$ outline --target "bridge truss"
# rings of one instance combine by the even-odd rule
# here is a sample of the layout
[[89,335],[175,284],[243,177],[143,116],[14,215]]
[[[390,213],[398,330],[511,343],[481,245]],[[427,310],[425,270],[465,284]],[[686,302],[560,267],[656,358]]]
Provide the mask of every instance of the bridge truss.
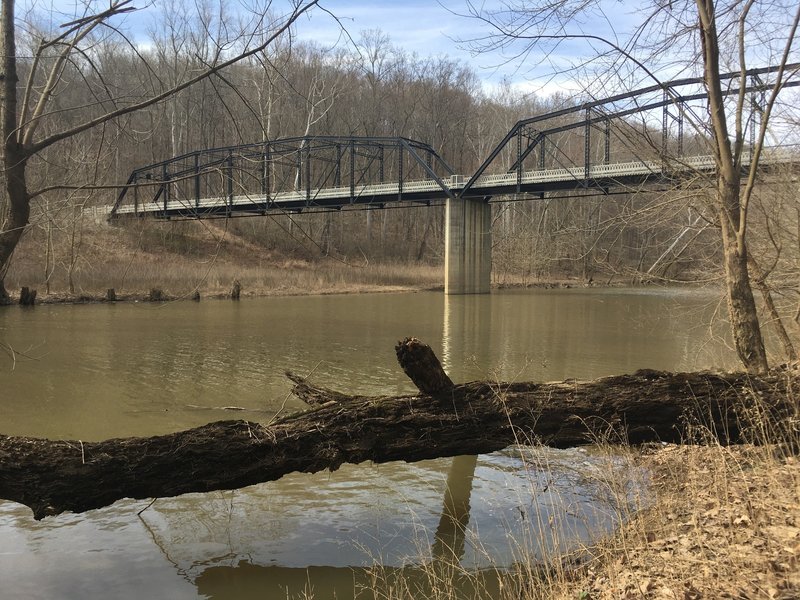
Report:
[[[506,174],[502,193],[543,193],[550,190],[592,188],[605,190],[659,180],[663,182],[686,177],[687,172],[698,173],[713,171],[717,165],[708,150],[712,138],[707,123],[707,93],[703,78],[684,78],[581,104],[518,121],[469,179],[459,193],[460,198],[485,196],[487,174],[500,172]],[[773,87],[763,79],[778,70],[777,66],[738,72],[722,74],[723,95],[734,104],[741,93],[745,100],[747,152],[738,158],[741,167],[749,164],[766,102],[766,93]],[[794,152],[772,149],[765,157],[765,162],[798,162]],[[549,170],[569,173],[569,178],[554,177],[550,182],[532,181],[532,173],[544,173]],[[787,80],[783,87],[800,86],[800,80]],[[788,71],[800,68],[800,64],[786,65]],[[514,175],[513,187],[507,180],[508,175]]]
[[[707,96],[702,78],[686,78],[646,87],[518,121],[471,176],[457,175],[449,164],[427,143],[400,137],[355,137],[321,136],[287,138],[246,145],[196,151],[133,171],[110,211],[112,218],[123,215],[152,215],[164,218],[200,218],[266,214],[272,211],[332,210],[357,205],[379,209],[392,202],[430,203],[441,200],[542,197],[549,192],[591,190],[607,194],[612,189],[634,190],[645,183],[673,183],[691,176],[709,176],[716,168],[715,158],[707,151],[712,136],[706,128]],[[743,169],[748,165],[765,106],[765,96],[773,84],[765,81],[778,67],[769,67],[722,75],[723,93],[730,103],[744,100],[748,141],[738,163]],[[774,148],[763,154],[762,163],[800,162],[795,149]],[[798,87],[800,80],[785,80],[784,87]],[[800,69],[800,63],[784,67],[789,70]]]
[[453,169],[435,150],[425,143],[401,137],[369,137],[311,136],[278,139],[260,143],[195,151],[133,171],[111,210],[111,216],[152,214],[170,218],[197,218],[266,213],[276,209],[293,212],[315,209],[336,209],[355,204],[382,207],[388,202],[420,202],[429,204],[432,197],[454,197],[448,186]]

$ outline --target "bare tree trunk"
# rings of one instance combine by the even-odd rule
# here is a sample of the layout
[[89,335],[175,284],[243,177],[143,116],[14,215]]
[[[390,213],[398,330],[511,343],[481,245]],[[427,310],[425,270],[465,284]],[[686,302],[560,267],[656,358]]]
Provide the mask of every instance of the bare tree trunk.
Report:
[[753,272],[755,278],[754,282],[762,296],[764,303],[773,325],[779,338],[785,354],[788,361],[793,362],[798,361],[798,356],[791,339],[783,323],[783,321],[774,302],[770,288],[766,281],[766,276],[763,272],[753,256],[748,256],[749,265]]
[[751,373],[767,373],[768,365],[756,307],[749,278],[747,252],[747,207],[742,205],[741,198],[740,167],[735,157],[740,155],[742,140],[738,133],[732,149],[729,133],[719,66],[719,39],[716,27],[716,16],[713,0],[695,0],[698,8],[700,38],[704,65],[704,75],[713,135],[713,148],[717,169],[717,185],[715,203],[721,226],[729,313],[736,351],[746,370]]
[[3,140],[2,151],[2,159],[5,199],[0,202],[0,304],[10,304],[10,298],[5,286],[5,280],[14,251],[29,221],[30,213],[30,204],[25,181],[25,172],[27,156],[18,138],[16,127],[17,97],[16,87],[18,80],[16,63],[14,1],[3,1],[0,21],[0,46],[2,53],[2,82],[0,82],[0,134]]
[[6,141],[5,148],[4,164],[7,165],[5,171],[5,181],[6,205],[0,218],[0,305],[12,303],[5,286],[5,279],[16,247],[20,240],[25,229],[29,223],[30,211],[30,203],[25,182],[25,169],[27,158],[20,150],[12,134]]
[[[738,176],[734,183],[729,185],[720,185],[719,214],[721,224],[728,309],[736,351],[745,369],[751,373],[767,373],[768,364],[756,306],[749,277],[747,247],[742,238],[733,230],[732,224],[739,220]],[[729,210],[732,205],[735,209]]]

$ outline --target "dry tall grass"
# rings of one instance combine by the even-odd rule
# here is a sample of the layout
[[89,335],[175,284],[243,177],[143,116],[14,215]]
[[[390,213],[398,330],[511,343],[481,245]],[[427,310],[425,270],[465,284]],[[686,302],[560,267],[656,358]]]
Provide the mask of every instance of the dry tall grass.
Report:
[[[407,580],[376,566],[373,584],[364,597],[397,600],[432,598],[444,600],[486,599],[497,600],[693,600],[727,598],[741,600],[797,600],[800,596],[800,462],[795,453],[800,446],[800,419],[771,423],[758,398],[743,398],[739,410],[753,444],[721,447],[714,436],[698,422],[691,438],[703,440],[704,445],[665,445],[636,448],[622,447],[612,438],[599,438],[593,452],[601,456],[606,467],[586,470],[581,475],[592,480],[589,486],[606,494],[601,503],[617,511],[613,518],[621,525],[614,532],[587,543],[557,537],[566,531],[552,511],[532,516],[529,530],[515,532],[518,555],[515,564],[476,572],[461,567],[457,556],[420,560],[424,575]],[[563,469],[563,465],[550,465],[547,452],[532,452],[528,468],[538,472]],[[530,494],[541,497],[543,490],[532,480]],[[562,499],[562,515],[570,512],[569,499]],[[557,492],[550,491],[549,502],[559,503]]]
[[90,222],[83,224],[78,238],[59,230],[50,237],[51,250],[47,252],[48,240],[43,231],[32,229],[21,244],[6,280],[9,290],[26,286],[39,290],[39,299],[49,291],[56,297],[73,296],[103,297],[109,288],[114,288],[120,298],[145,296],[153,288],[161,289],[168,298],[190,297],[196,289],[203,296],[221,296],[229,293],[233,280],[241,282],[243,295],[310,294],[438,288],[443,285],[443,270],[439,265],[413,261],[369,261],[363,256],[322,256],[305,249],[292,255],[255,242],[237,234],[224,224],[205,222],[164,223],[156,222],[119,226]]

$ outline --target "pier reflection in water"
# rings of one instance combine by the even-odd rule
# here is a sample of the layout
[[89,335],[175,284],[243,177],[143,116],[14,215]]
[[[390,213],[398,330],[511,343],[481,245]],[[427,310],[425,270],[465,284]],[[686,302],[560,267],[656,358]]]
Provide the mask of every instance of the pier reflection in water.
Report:
[[[494,598],[500,585],[515,585],[505,569],[523,561],[535,562],[550,551],[572,549],[615,525],[620,508],[598,477],[593,483],[590,473],[608,473],[610,468],[622,468],[621,462],[580,451],[538,451],[511,449],[490,455],[430,461],[411,466],[412,476],[388,465],[377,467],[368,465],[348,466],[330,476],[292,475],[290,485],[272,494],[261,486],[217,499],[217,507],[186,514],[186,507],[169,500],[159,501],[141,516],[166,556],[202,593],[214,598],[257,598],[266,593],[295,598],[312,589],[321,598],[372,598],[375,590],[410,588],[416,597],[426,597],[432,583],[445,579],[466,598]],[[335,494],[330,504],[323,499]]]
[[[16,348],[34,348],[47,362],[21,362],[3,375],[9,395],[0,400],[5,433],[79,439],[152,434],[231,416],[214,408],[235,401],[249,409],[235,416],[266,421],[280,408],[289,386],[280,373],[290,367],[331,388],[370,394],[407,392],[411,387],[395,364],[391,346],[406,335],[416,335],[433,345],[455,382],[483,378],[500,380],[586,378],[642,368],[683,369],[723,364],[712,346],[693,329],[705,321],[708,298],[666,291],[616,290],[497,293],[491,296],[442,298],[440,294],[268,299],[229,303],[180,303],[159,308],[126,306],[50,307],[0,313],[0,330]],[[417,585],[421,596],[432,578],[446,573],[468,598],[476,586],[489,595],[502,580],[505,568],[581,544],[614,525],[639,477],[615,459],[581,451],[533,451],[511,448],[495,454],[411,463],[346,465],[336,473],[294,474],[277,481],[232,492],[161,499],[137,518],[147,503],[126,501],[82,515],[64,515],[36,524],[26,508],[0,501],[0,581],[13,581],[17,598],[46,598],[227,598],[270,597],[270,589],[290,598],[313,588],[319,598],[347,598],[376,586]],[[626,489],[612,493],[605,482],[614,467],[633,479]],[[11,402],[9,398],[25,396],[28,403]]]

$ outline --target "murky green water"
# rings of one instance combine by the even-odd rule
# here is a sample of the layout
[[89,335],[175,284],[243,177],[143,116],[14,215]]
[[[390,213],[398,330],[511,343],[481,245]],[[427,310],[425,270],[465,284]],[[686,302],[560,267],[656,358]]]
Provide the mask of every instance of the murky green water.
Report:
[[[705,291],[645,290],[566,290],[498,292],[490,296],[445,298],[441,293],[306,297],[153,305],[39,306],[32,310],[13,307],[0,311],[0,339],[15,355],[0,355],[2,433],[86,440],[163,433],[223,418],[269,419],[276,411],[301,409],[282,373],[289,368],[326,386],[357,393],[394,393],[414,390],[395,363],[393,347],[397,340],[413,334],[434,346],[453,379],[543,380],[596,377],[645,367],[675,370],[734,365],[734,354],[707,327],[718,297]],[[313,589],[316,598],[352,598],[354,589],[395,585],[399,576],[418,585],[422,595],[432,566],[455,554],[464,567],[481,570],[482,597],[492,597],[498,585],[497,569],[546,552],[551,546],[566,547],[613,526],[617,507],[599,478],[588,475],[614,468],[614,461],[580,450],[538,453],[510,450],[485,456],[404,464],[346,466],[334,474],[296,475],[239,491],[161,499],[137,518],[146,502],[122,501],[106,509],[34,522],[27,508],[0,501],[0,588],[15,598],[287,598]],[[467,598],[476,582],[460,582]],[[378,563],[387,567],[377,575],[366,568]],[[233,414],[221,408],[227,405],[246,408]]]

